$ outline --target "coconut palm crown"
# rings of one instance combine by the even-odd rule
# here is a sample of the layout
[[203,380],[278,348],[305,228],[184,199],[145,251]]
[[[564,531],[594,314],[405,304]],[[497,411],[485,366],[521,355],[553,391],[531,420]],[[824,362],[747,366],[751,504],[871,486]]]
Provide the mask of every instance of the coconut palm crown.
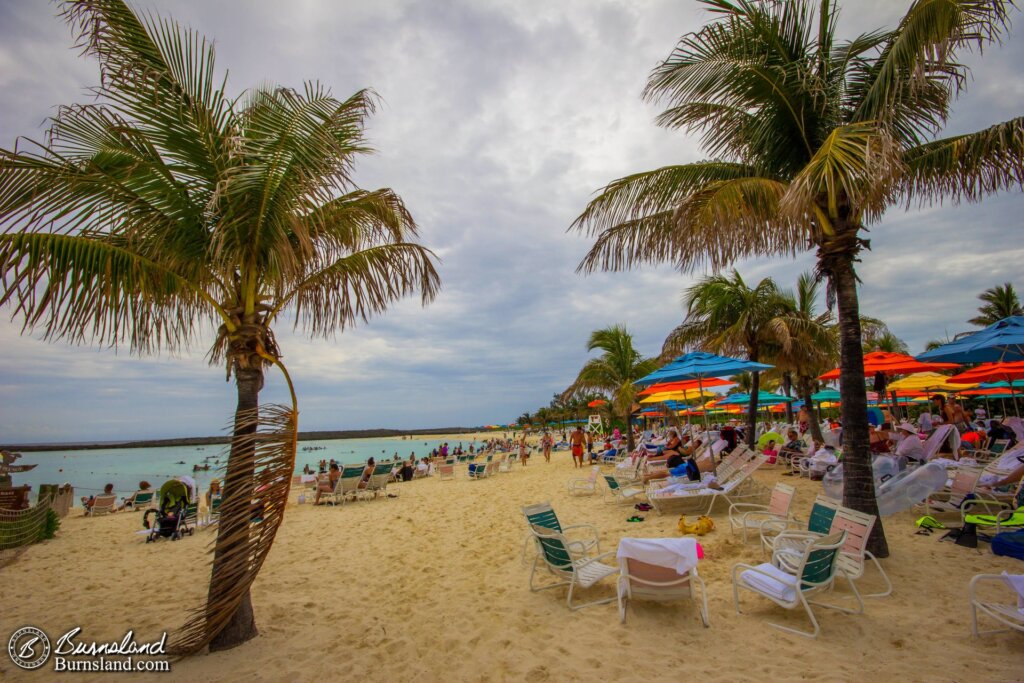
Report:
[[[685,272],[704,267],[721,270],[739,259],[762,255],[790,256],[809,248],[817,248],[817,273],[828,280],[828,301],[837,303],[841,342],[845,481],[844,504],[867,513],[877,512],[870,467],[855,261],[867,245],[863,230],[894,204],[919,205],[942,201],[976,201],[992,192],[1020,187],[1024,176],[1024,118],[1018,117],[974,133],[938,138],[954,100],[968,82],[968,69],[955,60],[964,49],[981,49],[1005,36],[1013,3],[1008,0],[915,0],[897,25],[839,41],[836,35],[837,10],[832,1],[702,0],[711,21],[701,29],[683,36],[669,57],[651,72],[643,95],[668,106],[657,119],[660,125],[699,133],[710,159],[628,175],[606,185],[573,225],[596,239],[579,266],[579,271],[617,270],[654,262],[670,262]],[[876,555],[888,553],[879,524],[869,546]]]

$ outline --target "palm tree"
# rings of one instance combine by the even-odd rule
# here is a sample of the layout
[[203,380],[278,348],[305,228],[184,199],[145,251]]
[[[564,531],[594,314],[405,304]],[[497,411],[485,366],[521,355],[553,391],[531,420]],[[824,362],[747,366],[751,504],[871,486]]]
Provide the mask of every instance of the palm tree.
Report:
[[[365,90],[338,101],[320,84],[307,83],[301,92],[265,84],[234,98],[215,74],[213,44],[172,20],[138,16],[120,0],[66,0],[60,7],[86,53],[99,61],[100,81],[89,103],[59,108],[44,142],[20,141],[15,149],[0,152],[0,304],[10,303],[27,330],[41,329],[46,340],[125,345],[137,353],[188,347],[211,322],[217,330],[209,355],[212,363],[223,363],[236,382],[237,404],[208,599],[179,633],[174,646],[178,652],[229,648],[257,635],[248,591],[271,545],[282,516],[295,456],[297,417],[294,390],[291,408],[258,406],[265,370],[272,364],[284,370],[272,327],[290,312],[296,325],[314,336],[329,336],[415,292],[427,303],[440,284],[430,252],[414,242],[417,227],[399,196],[389,189],[361,190],[350,177],[356,157],[368,151],[362,124],[374,108],[374,96]],[[262,524],[251,524],[254,505],[262,511]],[[265,433],[269,420],[277,433]]]
[[883,324],[880,328],[870,333],[865,332],[862,336],[862,348],[865,353],[876,351],[880,351],[892,353],[909,354],[909,348],[905,342],[894,334],[886,327]]
[[[773,345],[788,345],[787,331],[781,319],[786,312],[786,302],[775,282],[769,278],[763,279],[753,288],[748,286],[737,271],[733,270],[730,276],[715,275],[704,278],[687,290],[685,297],[687,313],[684,322],[670,333],[663,347],[663,356],[673,356],[690,349],[698,348],[706,351],[728,355],[744,355],[751,361],[759,362],[765,352]],[[747,441],[752,447],[756,440],[758,393],[760,389],[760,372],[752,372],[749,390]]]
[[632,451],[635,447],[630,422],[637,393],[636,381],[657,369],[658,363],[656,359],[643,357],[634,347],[631,334],[620,324],[593,331],[587,343],[587,351],[602,350],[600,357],[589,359],[579,373],[575,381],[566,391],[566,395],[581,394],[588,390],[595,390],[603,393],[609,400],[607,407],[611,420],[621,416],[625,419],[628,450]]
[[[688,272],[705,265],[717,270],[754,255],[792,255],[811,246],[817,249],[817,272],[828,278],[828,301],[837,303],[841,350],[845,484],[844,505],[869,513],[877,512],[870,462],[855,263],[867,243],[861,233],[893,204],[976,201],[993,192],[1021,186],[1024,175],[1024,118],[1019,117],[975,133],[937,139],[955,98],[967,84],[968,68],[954,60],[962,50],[1000,40],[1008,26],[1012,0],[914,0],[897,27],[839,41],[836,36],[837,11],[832,0],[812,1],[704,0],[712,20],[699,30],[684,36],[669,57],[650,74],[644,97],[669,104],[657,121],[663,126],[698,131],[711,159],[629,175],[609,183],[573,224],[597,238],[579,267],[579,271],[619,270],[643,263],[667,261]],[[876,555],[888,553],[881,525],[876,525],[869,547]]]
[[978,308],[979,315],[967,321],[971,324],[984,327],[992,324],[1007,317],[1024,315],[1024,308],[1022,308],[1020,300],[1012,284],[1007,282],[1002,285],[998,285],[987,289],[977,297],[984,303]]
[[788,329],[787,335],[791,343],[786,347],[777,349],[771,359],[778,370],[793,378],[798,393],[810,415],[809,428],[813,439],[822,443],[823,439],[811,397],[817,383],[817,377],[834,367],[838,360],[838,331],[830,312],[819,313],[816,309],[821,281],[811,273],[802,273],[798,278],[795,292],[784,292],[790,310],[783,318]]

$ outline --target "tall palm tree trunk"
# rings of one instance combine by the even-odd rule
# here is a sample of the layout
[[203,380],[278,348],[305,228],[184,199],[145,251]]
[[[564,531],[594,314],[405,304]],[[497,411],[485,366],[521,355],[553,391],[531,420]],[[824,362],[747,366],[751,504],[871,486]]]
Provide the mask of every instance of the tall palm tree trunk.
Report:
[[[754,448],[756,441],[756,435],[758,400],[760,373],[755,370],[752,374],[750,402],[748,404],[748,408],[747,431],[746,440],[748,447]],[[750,360],[757,363],[757,352],[750,354]]]
[[[784,372],[782,375],[782,386],[784,394],[787,398],[791,398],[792,382],[792,376],[790,372]],[[794,420],[793,408],[791,402],[787,402],[784,404],[785,408],[786,420],[788,424],[793,424]]]
[[[861,331],[856,276],[853,264],[858,246],[834,251],[829,259],[828,270],[836,296],[840,334],[840,389],[842,396],[841,415],[843,434],[843,466],[844,482],[843,505],[867,514],[878,516],[870,448]],[[873,529],[867,548],[877,557],[888,557],[889,553],[880,518]],[[843,237],[856,239],[856,229]]]
[[[238,496],[251,500],[253,492],[254,468],[253,451],[255,444],[251,439],[241,438],[256,432],[257,424],[251,417],[253,411],[258,409],[258,397],[263,385],[263,370],[258,364],[257,367],[235,368],[237,401],[233,439],[225,477],[223,511],[236,509],[229,502]],[[223,564],[225,554],[231,546],[231,539],[243,534],[250,523],[249,505],[237,507],[244,513],[227,516],[222,512],[219,522],[212,577],[207,603],[214,603],[219,597],[222,589],[231,588],[219,582],[218,577],[225,577],[227,572]],[[258,635],[249,592],[247,591],[231,619],[210,643],[210,651],[230,649],[247,641]]]

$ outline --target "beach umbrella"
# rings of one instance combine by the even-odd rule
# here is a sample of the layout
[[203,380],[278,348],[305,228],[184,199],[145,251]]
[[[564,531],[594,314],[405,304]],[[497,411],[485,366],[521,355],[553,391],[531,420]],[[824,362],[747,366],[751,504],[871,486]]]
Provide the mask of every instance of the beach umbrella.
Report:
[[591,408],[595,408],[606,405],[608,401],[601,399],[596,399],[589,402],[587,406]]
[[718,378],[706,378],[702,380],[689,380],[674,382],[663,382],[651,385],[639,392],[637,396],[647,396],[655,393],[698,390],[702,387],[706,389],[710,387],[716,387],[732,385],[733,383],[727,380]]
[[[921,362],[910,355],[879,351],[874,351],[864,355],[864,377],[871,377],[881,373],[887,377],[913,374],[915,373],[957,368],[960,363],[944,362]],[[818,377],[819,379],[829,381],[839,379],[840,375],[840,368],[836,368]]]
[[[864,355],[864,377],[875,377],[875,388],[880,391],[884,391],[886,382],[892,377],[917,373],[956,368],[959,364],[946,362],[922,362],[909,355],[882,351],[874,351]],[[818,377],[823,380],[834,380],[840,378],[840,367]]]
[[[774,366],[760,363],[702,352],[691,352],[679,357],[660,369],[638,380],[636,384],[645,386],[661,382],[697,380],[699,389],[703,392],[703,381],[708,378],[720,378],[747,371],[758,371],[770,369]],[[705,428],[707,422],[705,414]]]
[[661,392],[649,395],[639,401],[642,404],[656,403],[668,400],[681,401],[688,401],[692,399],[698,399],[717,396],[714,392],[695,388],[687,391],[671,391]]
[[958,339],[918,355],[918,359],[924,361],[941,361],[961,363],[1002,362],[1024,360],[1024,316],[1012,316],[998,321],[979,331],[968,334]]
[[970,385],[950,383],[950,377],[933,372],[921,372],[906,376],[889,384],[888,389],[899,391],[921,391],[925,392],[936,391],[957,391],[970,387]]
[[824,402],[838,402],[841,398],[840,392],[834,389],[825,389],[810,396],[811,400],[819,403]]
[[[759,405],[778,405],[794,401],[795,399],[772,393],[771,392],[758,392],[757,399]],[[718,405],[725,405],[744,404],[749,403],[750,397],[750,393],[739,393],[732,394],[719,401]]]
[[1006,381],[1016,415],[1020,416],[1014,389],[1015,380],[1024,379],[1024,361],[1017,361],[1013,362],[999,362],[985,363],[950,378],[950,383],[971,384],[982,382],[995,382]]

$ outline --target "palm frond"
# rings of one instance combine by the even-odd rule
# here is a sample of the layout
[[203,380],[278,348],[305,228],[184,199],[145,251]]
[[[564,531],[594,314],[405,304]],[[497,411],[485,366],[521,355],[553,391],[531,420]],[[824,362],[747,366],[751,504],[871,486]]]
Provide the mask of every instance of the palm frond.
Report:
[[42,233],[0,234],[0,305],[13,304],[15,316],[24,317],[23,329],[29,330],[41,327],[46,339],[82,343],[88,341],[115,345],[127,340],[134,352],[147,352],[161,348],[174,349],[189,342],[195,332],[197,318],[218,314],[218,308],[209,295],[187,279],[121,245],[98,238]]
[[910,143],[919,143],[924,135],[935,132],[945,119],[950,96],[956,96],[966,83],[967,69],[953,60],[960,47],[982,50],[986,44],[999,41],[1009,25],[1009,13],[1013,5],[1012,0],[915,0],[886,44],[878,58],[862,71],[855,89],[853,122],[877,121],[884,125],[897,120],[901,126],[902,139]]
[[902,154],[906,171],[899,188],[908,205],[915,202],[926,205],[948,199],[956,203],[966,200],[974,203],[990,193],[1021,187],[1024,182],[1024,117],[1019,117],[977,132],[940,139],[909,149]]
[[796,218],[807,217],[822,199],[827,208],[829,220],[840,216],[840,206],[853,207],[859,217],[874,219],[881,215],[890,199],[893,180],[902,174],[902,163],[892,139],[874,124],[869,122],[836,127],[798,175],[792,180],[781,203],[782,212]]
[[270,550],[286,509],[291,478],[295,466],[298,413],[291,406],[267,405],[256,409],[239,413],[232,425],[234,432],[230,463],[225,474],[225,494],[220,509],[220,527],[212,549],[219,571],[212,572],[206,605],[192,611],[184,625],[170,636],[170,653],[177,655],[192,654],[204,649],[229,621],[258,574]]
[[388,305],[408,295],[418,293],[424,305],[433,300],[440,288],[440,277],[435,267],[433,252],[416,243],[398,243],[373,246],[341,258],[311,274],[296,285],[292,291],[282,296],[272,315],[276,316],[282,310],[291,305],[295,306],[296,325],[304,328],[314,335],[327,336],[359,320],[367,320],[370,315],[383,312]]

